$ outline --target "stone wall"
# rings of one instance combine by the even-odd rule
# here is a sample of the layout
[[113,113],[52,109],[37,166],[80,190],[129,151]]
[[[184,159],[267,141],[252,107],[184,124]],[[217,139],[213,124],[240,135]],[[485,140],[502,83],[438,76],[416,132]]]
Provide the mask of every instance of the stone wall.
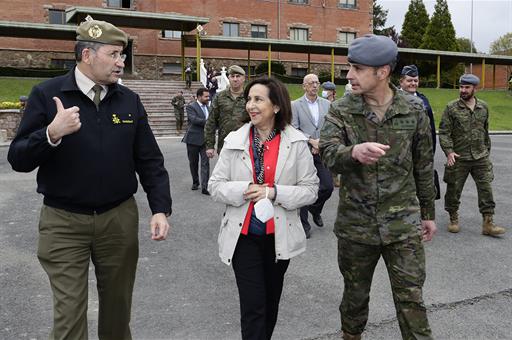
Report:
[[[0,131],[2,132],[0,135],[0,139],[5,138],[9,141],[15,137],[19,124],[21,120],[22,114],[19,109],[2,109],[0,112]],[[0,142],[4,142],[4,140],[0,140]]]

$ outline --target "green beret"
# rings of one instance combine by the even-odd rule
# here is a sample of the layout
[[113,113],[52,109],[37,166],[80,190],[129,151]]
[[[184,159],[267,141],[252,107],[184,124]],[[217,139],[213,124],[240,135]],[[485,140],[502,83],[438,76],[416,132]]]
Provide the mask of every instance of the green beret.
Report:
[[245,76],[245,71],[240,66],[236,65],[233,65],[228,68],[228,75],[235,74],[239,74]]
[[127,34],[118,28],[113,25],[109,23],[104,21],[95,20],[91,19],[85,21],[80,24],[76,31],[77,35],[76,40],[79,41],[83,41],[94,42],[112,45],[121,45],[126,49],[128,42],[128,38]]
[[368,34],[353,40],[348,49],[348,61],[351,63],[376,67],[386,65],[390,65],[394,68],[398,53],[398,49],[396,44],[390,37]]
[[480,81],[478,77],[472,74],[465,74],[461,76],[459,80],[460,85],[472,85],[476,86],[479,85]]

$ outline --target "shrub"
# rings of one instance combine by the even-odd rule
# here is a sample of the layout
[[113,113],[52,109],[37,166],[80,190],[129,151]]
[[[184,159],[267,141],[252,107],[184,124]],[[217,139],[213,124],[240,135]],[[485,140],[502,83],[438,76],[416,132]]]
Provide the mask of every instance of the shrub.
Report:
[[[287,74],[286,73],[286,70],[284,64],[280,62],[275,61],[271,61],[271,69],[272,73],[283,75]],[[261,74],[269,72],[268,71],[268,61],[265,61],[261,63],[255,68],[255,73],[257,74]]]

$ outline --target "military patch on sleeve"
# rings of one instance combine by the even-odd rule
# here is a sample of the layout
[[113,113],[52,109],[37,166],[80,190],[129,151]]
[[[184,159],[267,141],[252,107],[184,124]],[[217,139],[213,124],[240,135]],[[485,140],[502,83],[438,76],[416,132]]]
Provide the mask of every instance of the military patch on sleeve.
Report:
[[394,129],[399,129],[397,130],[404,129],[415,129],[417,125],[417,121],[415,117],[404,117],[402,118],[393,118],[392,127]]

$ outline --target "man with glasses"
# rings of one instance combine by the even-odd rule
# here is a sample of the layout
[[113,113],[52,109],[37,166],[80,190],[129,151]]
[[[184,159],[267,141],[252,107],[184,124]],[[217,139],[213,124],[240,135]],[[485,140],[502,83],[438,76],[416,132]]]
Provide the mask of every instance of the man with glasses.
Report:
[[220,154],[223,145],[224,139],[230,132],[236,130],[243,125],[242,121],[242,117],[247,114],[245,108],[245,99],[243,96],[245,77],[245,71],[239,65],[233,65],[228,68],[229,87],[216,95],[211,104],[211,111],[205,126],[204,135],[205,139],[206,153],[209,158],[215,157],[215,137],[216,131],[218,131],[217,150],[217,154]]
[[163,158],[149,125],[147,115],[138,95],[116,82],[123,73],[125,55],[121,53],[127,45],[127,34],[109,23],[89,18],[77,28],[77,42],[75,46],[76,67],[67,74],[44,82],[34,87],[30,96],[18,132],[9,149],[8,159],[14,170],[28,173],[38,167],[37,190],[44,198],[39,224],[38,258],[50,281],[54,304],[54,322],[50,339],[84,339],[88,338],[87,321],[89,262],[93,262],[96,276],[99,300],[98,339],[131,339],[130,322],[132,295],[138,258],[138,233],[139,223],[137,206],[133,196],[138,187],[137,174],[146,193],[152,213],[150,224],[152,240],[164,240],[170,227],[167,218],[171,213],[171,200],[169,180]]
[[326,99],[319,97],[318,92],[320,87],[320,83],[316,74],[309,74],[304,77],[303,82],[304,96],[292,102],[292,125],[304,133],[308,140],[316,169],[317,175],[320,179],[318,197],[317,201],[311,205],[300,208],[300,218],[307,238],[311,237],[311,226],[308,220],[308,214],[311,213],[315,224],[319,227],[323,227],[324,224],[321,215],[322,210],[325,203],[330,197],[334,188],[333,178],[330,172],[323,164],[319,152],[319,143],[320,131],[323,125],[325,116],[329,110],[330,102]]

